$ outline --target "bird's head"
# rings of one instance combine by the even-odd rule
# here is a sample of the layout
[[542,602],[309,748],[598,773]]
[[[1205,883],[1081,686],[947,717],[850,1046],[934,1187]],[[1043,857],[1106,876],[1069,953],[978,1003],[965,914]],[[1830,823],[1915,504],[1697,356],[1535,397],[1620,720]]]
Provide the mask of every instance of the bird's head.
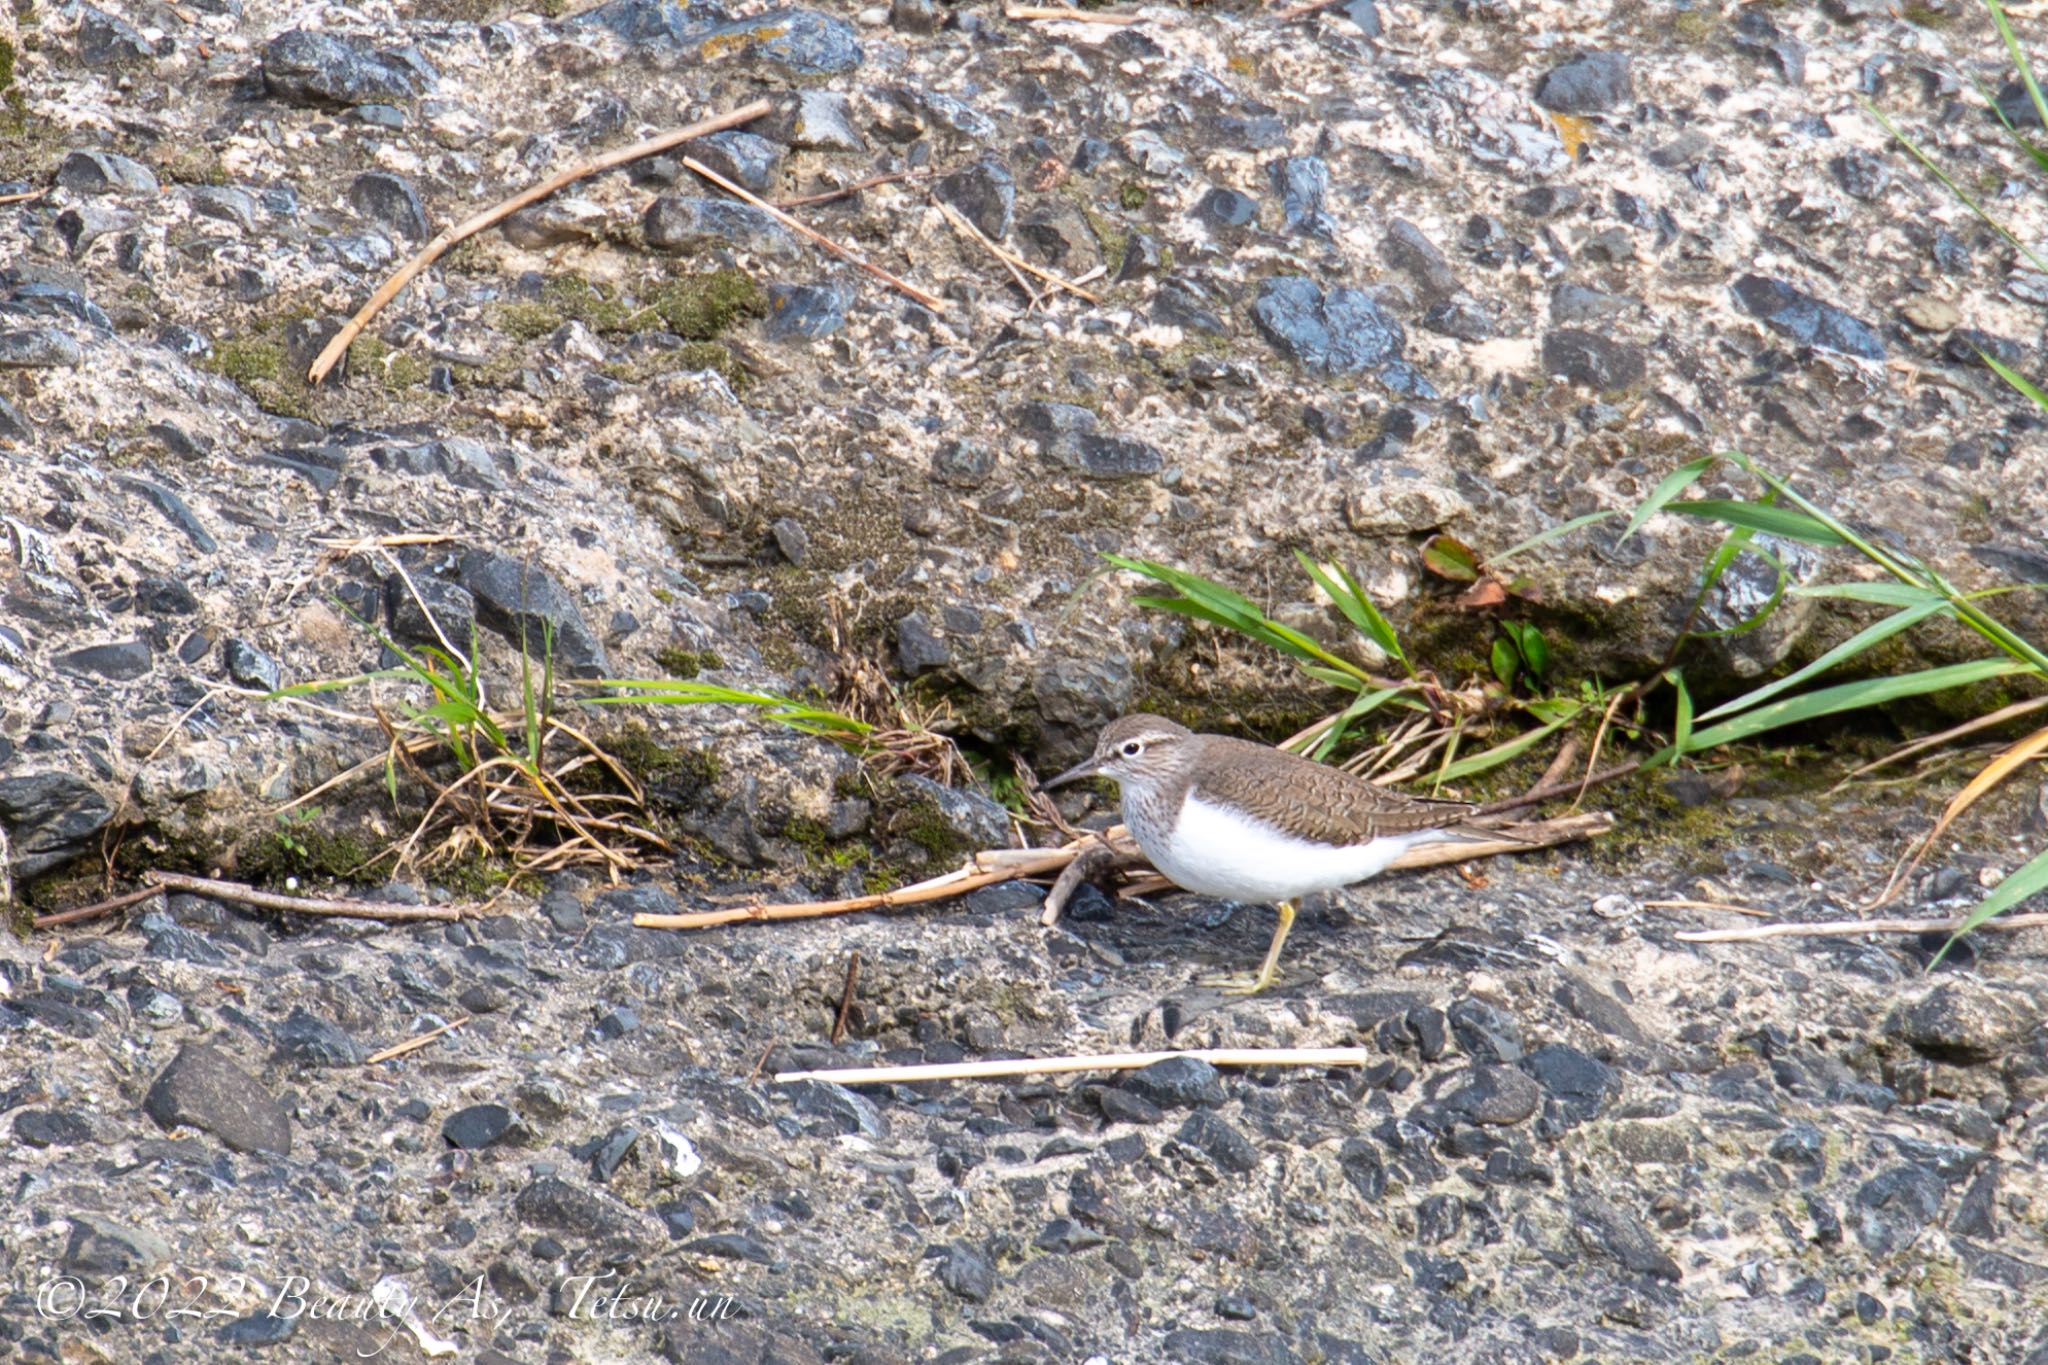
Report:
[[1118,719],[1103,729],[1091,757],[1043,784],[1047,789],[1086,777],[1103,776],[1116,780],[1120,785],[1144,787],[1157,785],[1169,779],[1177,770],[1194,735],[1184,727],[1157,715],[1137,714]]

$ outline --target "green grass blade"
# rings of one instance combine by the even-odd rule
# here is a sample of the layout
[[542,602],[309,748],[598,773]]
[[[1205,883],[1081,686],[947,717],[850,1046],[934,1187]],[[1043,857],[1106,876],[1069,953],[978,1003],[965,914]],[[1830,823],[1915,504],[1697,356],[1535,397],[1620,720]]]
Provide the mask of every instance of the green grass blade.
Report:
[[1937,592],[1911,584],[1894,582],[1872,581],[1797,586],[1790,589],[1790,596],[1840,599],[1898,607],[1912,607],[1925,604],[1946,605],[1947,599]]
[[1391,626],[1357,587],[1354,581],[1339,582],[1302,551],[1296,550],[1294,555],[1303,568],[1353,626],[1370,639],[1388,656],[1397,659],[1402,657],[1398,640]]
[[1634,536],[1647,521],[1711,469],[1720,457],[1708,454],[1682,465],[1662,480],[1631,517],[1629,523],[1617,543],[1624,542]]
[[2044,411],[2048,411],[2048,394],[2024,377],[2018,374],[1986,352],[1979,350],[1978,354],[1985,364],[1992,369],[2010,386],[2027,398]]
[[1938,964],[1958,938],[2048,887],[2048,850],[2044,850],[2027,863],[2003,879],[1988,896],[1968,913],[1954,934],[1935,957],[1934,962]]
[[1694,705],[1689,691],[1684,682],[1681,669],[1673,669],[1666,676],[1674,688],[1676,700],[1676,711],[1672,747],[1681,755],[1690,751],[1690,743],[1694,725]]
[[1399,640],[1397,632],[1376,606],[1352,573],[1341,565],[1334,565],[1336,573],[1369,620],[1377,623],[1373,636],[1390,655],[1412,674],[1413,669]]
[[1873,624],[1786,677],[1765,685],[1711,710],[1698,718],[1703,723],[1749,709],[1828,670],[1838,664],[1862,654],[1883,641],[1933,615],[1953,611],[1945,600],[1937,600],[1904,609]]
[[2030,260],[2038,270],[2048,274],[2048,265],[2025,243],[1988,212],[1931,157],[1899,129],[1867,99],[1858,96],[1865,110],[1958,200],[1974,215]]
[[1720,522],[1732,526],[1815,545],[1838,546],[1849,543],[1842,535],[1822,521],[1801,511],[1769,504],[1732,499],[1704,499],[1671,502],[1666,510],[1683,515]]
[[1445,765],[1436,773],[1436,780],[1440,785],[1497,767],[1516,758],[1577,717],[1580,708],[1574,708],[1573,712],[1486,750]]
[[2024,48],[2013,33],[2002,0],[1982,0],[1993,19],[2005,48],[2016,67],[2021,80],[2044,127],[2048,127],[2048,102],[2036,80],[2032,66]]
[[1490,566],[1498,568],[1511,559],[1552,542],[1587,526],[1621,515],[1617,509],[1607,509],[1577,516],[1530,537],[1488,560]]
[[394,668],[359,674],[344,678],[309,681],[280,688],[265,694],[261,699],[266,701],[304,697],[355,687],[369,682],[390,680],[412,676],[411,671],[400,666]]
[[1860,709],[2030,671],[2024,663],[1999,657],[1939,667],[1907,674],[1845,683],[1769,703],[1694,734],[1691,748],[1696,753],[1780,727],[1846,711]]

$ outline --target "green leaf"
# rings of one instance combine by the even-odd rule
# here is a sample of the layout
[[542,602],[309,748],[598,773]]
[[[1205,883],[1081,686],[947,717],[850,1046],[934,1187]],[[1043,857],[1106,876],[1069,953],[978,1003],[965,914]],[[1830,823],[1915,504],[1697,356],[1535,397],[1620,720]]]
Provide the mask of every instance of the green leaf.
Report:
[[1495,569],[1504,566],[1507,561],[1585,527],[1621,515],[1616,509],[1607,509],[1577,516],[1537,534],[1492,557],[1489,562]]
[[1540,680],[1546,675],[1550,656],[1548,646],[1539,629],[1530,624],[1521,622],[1502,622],[1503,629],[1508,633],[1529,672]]
[[2002,41],[2015,66],[2037,114],[2044,126],[2048,126],[2048,102],[2036,80],[2032,65],[2023,46],[2016,37],[2010,25],[2002,0],[1984,0],[1985,6],[1992,16]]
[[1479,573],[1477,557],[1470,548],[1454,538],[1442,533],[1431,537],[1423,546],[1421,556],[1425,568],[1441,577],[1460,582],[1475,582]]
[[1443,767],[1435,776],[1439,783],[1448,783],[1498,766],[1514,759],[1575,718],[1578,713],[1576,708],[1571,716],[1555,720],[1482,752],[1459,760]]
[[1498,637],[1493,641],[1490,660],[1493,673],[1503,686],[1512,688],[1521,666],[1520,654],[1506,637]]
[[1873,581],[1845,583],[1795,586],[1789,590],[1791,596],[1841,599],[1901,607],[1912,607],[1924,604],[1945,605],[1947,600],[1940,594],[1911,584],[1895,582]]
[[1955,933],[1937,954],[1932,965],[1938,964],[1958,938],[2048,887],[2048,849],[2044,849],[2027,863],[2003,879],[1990,894],[1967,914]]
[[[2017,660],[1996,658],[1934,668],[1909,674],[1844,683],[1764,705],[1692,735],[1691,752],[1698,752],[1745,739],[1772,729],[1846,711],[1880,705],[1915,696],[1965,686],[2032,670]],[[1646,767],[1655,767],[1678,755],[1674,747],[1668,746],[1646,762]]]
[[1690,752],[1694,721],[1694,705],[1689,691],[1684,682],[1681,669],[1672,669],[1665,675],[1675,690],[1676,710],[1672,748],[1680,755]]
[[1632,538],[1647,521],[1712,468],[1718,459],[1717,455],[1706,455],[1682,465],[1662,480],[1632,516],[1617,544]]
[[1338,566],[1335,578],[1303,552],[1296,549],[1295,556],[1303,568],[1352,624],[1374,642],[1383,653],[1405,664],[1406,660],[1395,632],[1352,576]]
[[2048,394],[2021,375],[2016,373],[1989,354],[1980,349],[1977,353],[1986,365],[1995,371],[2006,383],[2031,401],[2040,409],[2048,412]]
[[1699,718],[1703,722],[1746,710],[1798,685],[1844,661],[1862,654],[1884,640],[1935,614],[1953,614],[1947,601],[1935,598],[1894,613],[1826,652],[1792,674],[1756,689],[1709,711]]
[[1803,512],[1764,503],[1730,499],[1704,499],[1671,502],[1666,509],[1672,512],[1806,543],[1834,546],[1848,544],[1843,536],[1820,520]]

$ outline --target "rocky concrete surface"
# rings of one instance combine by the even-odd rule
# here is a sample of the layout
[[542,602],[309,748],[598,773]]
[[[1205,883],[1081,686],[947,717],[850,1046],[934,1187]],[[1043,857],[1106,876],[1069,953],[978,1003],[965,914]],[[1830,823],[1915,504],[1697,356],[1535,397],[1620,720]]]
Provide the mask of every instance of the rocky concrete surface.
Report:
[[[1682,459],[1736,444],[1971,587],[2047,578],[2048,459],[2038,419],[1979,360],[2036,361],[2048,284],[1887,141],[1866,97],[2038,242],[2041,197],[1972,88],[2006,79],[1986,20],[1968,5],[1351,4],[1287,18],[1256,6],[1139,7],[1133,26],[1015,21],[986,5],[771,9],[616,0],[576,13],[451,0],[405,6],[200,2],[7,7],[0,99],[0,833],[15,912],[84,900],[104,860],[276,879],[348,870],[406,827],[369,782],[280,822],[276,808],[379,750],[362,711],[258,701],[270,689],[375,668],[383,646],[479,638],[493,697],[519,696],[516,643],[544,634],[565,677],[672,674],[835,697],[883,675],[979,755],[1060,762],[1135,705],[1273,736],[1327,705],[1267,659],[1137,608],[1097,552],[1146,555],[1229,580],[1304,628],[1327,631],[1288,550],[1352,564],[1422,659],[1452,677],[1481,663],[1492,624],[1450,608],[1416,552],[1437,531],[1489,554],[1576,514],[1631,506]],[[1695,898],[1703,875],[1775,914],[1835,915],[1932,816],[1931,798],[1772,776],[1730,807],[1680,783],[1631,809],[1643,842],[1352,892],[1304,927],[1276,997],[1225,1005],[1184,983],[1263,944],[1261,915],[1182,899],[1150,911],[1089,900],[1049,936],[1015,887],[911,919],[675,935],[629,928],[633,909],[762,894],[840,894],[947,863],[1006,824],[986,797],[868,781],[838,748],[733,714],[663,712],[601,725],[646,785],[681,856],[621,886],[568,874],[501,895],[491,918],[446,929],[283,923],[199,899],[5,947],[0,1110],[16,1180],[0,1257],[0,1352],[27,1359],[333,1358],[385,1344],[401,1304],[471,1359],[2042,1360],[2039,950],[1999,937],[1930,978],[1925,945],[1873,942],[1686,948],[1647,900]],[[860,1094],[762,1077],[821,1056],[853,949],[865,964],[845,1057],[924,1057],[1188,1042],[1368,1042],[1383,1058],[1363,1075],[1165,1076]],[[590,155],[763,95],[774,112],[684,151],[773,201],[901,176],[796,213],[944,302],[916,305],[659,157],[576,185],[428,268],[317,390],[300,377],[343,318],[431,234]],[[1546,548],[1525,564],[1561,675],[1629,676],[1660,660],[1710,538],[1668,517],[1625,544],[1611,523]],[[1856,625],[1807,601],[1691,660],[1702,697],[1822,647]],[[2041,826],[2016,800],[1914,887],[1912,907],[1957,908]],[[1022,286],[947,214],[1098,296]],[[477,868],[443,864],[382,891],[411,899],[476,895]],[[1707,606],[1730,625],[1769,592],[1745,563]],[[366,1063],[372,1050],[464,1014],[463,1030],[400,1062]],[[1780,546],[1802,581],[1838,567]],[[2003,600],[2039,636],[2048,620],[2025,595]]]

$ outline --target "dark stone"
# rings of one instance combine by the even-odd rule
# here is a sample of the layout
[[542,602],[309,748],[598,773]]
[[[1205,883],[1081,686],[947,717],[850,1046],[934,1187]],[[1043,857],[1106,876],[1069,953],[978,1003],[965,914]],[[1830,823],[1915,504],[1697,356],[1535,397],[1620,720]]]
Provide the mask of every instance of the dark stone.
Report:
[[1422,325],[1432,332],[1470,342],[1485,341],[1496,334],[1497,327],[1490,310],[1484,305],[1468,296],[1461,295],[1432,305],[1423,314]]
[[1104,1245],[1109,1239],[1102,1233],[1065,1218],[1058,1218],[1048,1223],[1034,1240],[1034,1246],[1041,1250],[1063,1254],[1070,1254],[1088,1250]]
[[1632,93],[1631,64],[1627,54],[1594,50],[1549,71],[1539,81],[1533,96],[1538,104],[1555,112],[1570,114],[1590,114],[1612,108],[1630,98]]
[[84,6],[81,11],[76,37],[79,58],[84,65],[95,68],[115,68],[134,65],[153,60],[156,55],[155,47],[134,26],[123,19],[91,6]]
[[1646,1044],[1647,1038],[1624,1006],[1612,996],[1600,991],[1582,979],[1567,972],[1552,997],[1574,1016],[1605,1035],[1635,1045]]
[[1100,1091],[1099,1102],[1104,1118],[1110,1122],[1147,1125],[1159,1122],[1164,1118],[1164,1111],[1157,1105],[1137,1094],[1124,1090],[1111,1088]]
[[680,49],[688,45],[692,32],[688,7],[673,0],[607,0],[601,4],[575,15],[568,23],[603,28],[630,44],[645,47]]
[[734,58],[767,64],[797,76],[826,76],[850,71],[862,64],[863,52],[851,25],[841,19],[812,10],[785,8],[691,32],[688,40],[702,60],[709,62]]
[[96,675],[116,681],[131,681],[149,674],[152,663],[151,650],[146,640],[135,640],[84,647],[58,655],[51,661],[58,669],[70,672]]
[[1330,176],[1328,164],[1316,156],[1285,157],[1273,163],[1269,172],[1274,189],[1282,198],[1282,231],[1330,238],[1336,227],[1325,212]]
[[1454,1002],[1446,1013],[1448,1025],[1459,1046],[1478,1063],[1514,1063],[1523,1056],[1522,1033],[1518,1022],[1511,1014],[1481,1000],[1469,997]]
[[972,1303],[985,1303],[994,1290],[995,1275],[994,1266],[986,1254],[965,1243],[956,1241],[949,1244],[938,1270],[938,1279],[947,1290],[960,1298]]
[[1566,1045],[1552,1044],[1537,1049],[1521,1059],[1519,1065],[1559,1107],[1563,1114],[1578,1122],[1593,1118],[1605,1109],[1619,1091],[1619,1079],[1613,1069],[1593,1058]]
[[1203,1152],[1220,1168],[1238,1174],[1247,1174],[1259,1167],[1260,1160],[1257,1150],[1237,1129],[1208,1109],[1197,1109],[1183,1125],[1176,1135],[1178,1141]]
[[1860,1186],[1855,1195],[1857,1235],[1869,1255],[1880,1259],[1910,1246],[1920,1231],[1938,1215],[1945,1195],[1945,1182],[1935,1170],[1919,1165],[1902,1165],[1881,1173]]
[[1219,187],[1210,189],[1194,206],[1191,216],[1213,228],[1228,233],[1236,233],[1256,224],[1258,212],[1257,200],[1239,192]]
[[291,1124],[282,1106],[258,1081],[218,1048],[205,1042],[187,1042],[152,1085],[144,1101],[144,1111],[165,1131],[188,1126],[211,1134],[234,1152],[288,1155],[292,1144]]
[[45,771],[0,779],[0,824],[5,826],[11,848],[14,876],[24,882],[68,862],[92,846],[112,815],[112,807],[98,791],[81,778],[66,772]]
[[648,1217],[595,1191],[549,1174],[535,1179],[514,1198],[513,1210],[521,1224],[537,1230],[574,1236],[594,1242],[646,1247],[665,1243],[659,1227]]
[[1411,223],[1398,218],[1390,220],[1380,246],[1381,259],[1388,265],[1404,274],[1416,285],[1425,302],[1437,302],[1459,292],[1460,284],[1445,254],[1421,230]]
[[303,1314],[276,1314],[267,1309],[226,1323],[215,1336],[224,1345],[250,1347],[274,1346],[289,1340],[297,1333]]
[[83,1145],[93,1140],[92,1127],[83,1119],[67,1111],[40,1109],[23,1109],[14,1114],[12,1132],[17,1141],[31,1148],[70,1147]]
[[1593,390],[1605,392],[1632,388],[1643,381],[1647,369],[1642,348],[1605,335],[1573,329],[1559,329],[1545,334],[1542,350],[1542,361],[1547,373],[1559,375]]
[[1597,322],[1637,307],[1636,301],[1625,296],[1613,295],[1575,284],[1561,283],[1553,290],[1550,302],[1550,315],[1553,325],[1579,324]]
[[783,1087],[795,1113],[802,1117],[821,1121],[816,1130],[822,1136],[858,1136],[874,1141],[885,1140],[889,1134],[889,1124],[879,1109],[863,1095],[839,1084],[804,1079]]
[[1522,1072],[1509,1067],[1481,1064],[1467,1071],[1452,1090],[1436,1102],[1442,1111],[1463,1121],[1482,1126],[1506,1126],[1524,1121],[1534,1114],[1543,1096],[1536,1082]]
[[125,1276],[164,1265],[171,1259],[171,1248],[162,1236],[145,1229],[126,1227],[101,1218],[82,1214],[70,1215],[70,1236],[60,1258],[63,1268],[76,1274]]
[[1583,202],[1583,194],[1576,186],[1541,186],[1524,191],[1514,197],[1512,202],[1517,210],[1531,217],[1540,219],[1549,218],[1577,207]]
[[1126,241],[1123,256],[1119,262],[1115,278],[1118,283],[1130,282],[1157,274],[1162,267],[1164,259],[1162,247],[1155,235],[1140,230],[1133,230]]
[[77,290],[46,282],[30,281],[16,286],[7,300],[8,311],[50,318],[68,318],[83,322],[103,332],[112,332],[112,323],[104,311]]
[[1771,330],[1799,344],[1871,360],[1884,359],[1885,349],[1878,331],[1832,304],[1825,303],[1779,279],[1750,274],[1737,279],[1731,288],[1736,302],[1743,311],[1763,321]]
[[466,1150],[481,1150],[516,1136],[520,1127],[516,1114],[507,1105],[484,1103],[467,1107],[457,1112],[444,1121],[441,1132],[444,1140],[454,1147]]
[[228,637],[222,643],[222,661],[231,678],[239,685],[268,693],[276,691],[281,685],[281,668],[275,659],[240,637]]
[[922,611],[909,613],[896,624],[896,648],[899,667],[907,676],[914,677],[946,666],[952,662],[952,651],[940,634],[936,633],[928,617]]
[[367,1055],[361,1046],[339,1025],[314,1015],[302,1007],[296,1007],[278,1029],[274,1055],[277,1059],[314,1067],[333,1068],[360,1066]]
[[161,617],[173,617],[194,614],[199,610],[199,604],[195,596],[185,584],[175,579],[156,575],[147,575],[137,581],[134,591],[136,609],[144,614]]
[[1885,1033],[1933,1061],[1962,1066],[1980,1065],[1996,1061],[2010,1051],[2017,1040],[2015,1021],[1980,988],[1966,982],[1948,982],[1893,1010],[1885,1022]]
[[1997,1193],[2000,1174],[2000,1164],[1995,1160],[1986,1163],[1965,1192],[1947,1226],[1950,1234],[1982,1238],[1995,1238],[1998,1233],[1996,1213]]
[[79,345],[63,332],[51,327],[36,327],[25,329],[0,331],[0,369],[76,368],[82,361],[83,353]]
[[539,565],[490,550],[470,548],[461,555],[456,580],[476,599],[478,621],[538,659],[550,632],[555,667],[575,677],[603,677],[610,673],[610,662],[595,632],[582,617],[572,594],[550,573]]
[[1382,32],[1382,22],[1375,0],[1349,0],[1338,6],[1338,10],[1367,38],[1378,38]]
[[268,94],[287,103],[310,107],[341,107],[374,102],[403,102],[411,99],[432,77],[417,66],[386,54],[374,52],[354,40],[323,32],[291,30],[274,38],[265,48],[261,67]]
[[937,482],[953,487],[967,489],[977,488],[986,483],[996,464],[996,454],[985,444],[972,438],[960,438],[943,443],[933,456],[932,475]]
[[1588,1193],[1575,1198],[1571,1205],[1574,1231],[1588,1251],[1609,1256],[1631,1271],[1674,1282],[1682,1277],[1677,1264],[1658,1244],[1642,1223],[1618,1210],[1596,1195]]
[[1157,448],[1137,439],[1098,433],[1095,413],[1073,404],[1036,401],[1021,405],[1014,414],[1018,427],[1037,442],[1040,452],[1058,464],[1091,478],[1116,479],[1143,477],[1158,473],[1164,466],[1164,456]]
[[753,133],[733,129],[714,133],[687,143],[680,150],[719,174],[764,197],[775,187],[786,151],[777,143]]
[[433,234],[417,189],[405,178],[383,170],[359,174],[350,185],[348,200],[352,208],[364,217],[397,233],[410,241],[423,242]]
[[83,149],[69,152],[60,164],[55,177],[58,186],[83,195],[125,194],[152,195],[159,191],[158,177],[147,167],[128,157],[106,151]]
[[133,476],[118,476],[121,485],[140,494],[155,507],[203,554],[213,554],[219,544],[179,494],[158,482]]
[[854,295],[851,288],[840,284],[812,285],[771,284],[767,290],[769,312],[763,323],[764,334],[772,340],[812,340],[835,333],[843,328]]
[[386,627],[392,640],[401,644],[429,644],[466,652],[476,620],[476,600],[469,591],[453,581],[425,574],[404,575],[394,571],[383,580],[382,597]]
[[1890,171],[1876,155],[1863,151],[1853,151],[1830,159],[1827,165],[1831,174],[1842,188],[1851,196],[1868,202],[1881,198],[1891,181]]
[[1221,1105],[1225,1098],[1218,1069],[1208,1063],[1192,1057],[1172,1057],[1123,1074],[1117,1087],[1162,1108],[1189,1108]]
[[1342,287],[1325,292],[1303,276],[1279,276],[1264,281],[1252,310],[1253,322],[1275,348],[1301,365],[1306,372],[1321,377],[1337,377],[1375,368],[1399,357],[1406,343],[1400,324],[1365,293]]
[[649,206],[642,219],[646,244],[657,250],[690,254],[734,248],[772,259],[792,259],[801,254],[797,238],[765,211],[733,200],[662,195]]
[[945,17],[933,0],[892,0],[889,17],[890,26],[897,31],[923,36],[935,35],[943,26]]
[[992,241],[1001,242],[1008,234],[1013,222],[1016,194],[1014,177],[1001,160],[985,157],[964,168],[941,179],[936,186],[937,194],[956,209],[978,230]]

